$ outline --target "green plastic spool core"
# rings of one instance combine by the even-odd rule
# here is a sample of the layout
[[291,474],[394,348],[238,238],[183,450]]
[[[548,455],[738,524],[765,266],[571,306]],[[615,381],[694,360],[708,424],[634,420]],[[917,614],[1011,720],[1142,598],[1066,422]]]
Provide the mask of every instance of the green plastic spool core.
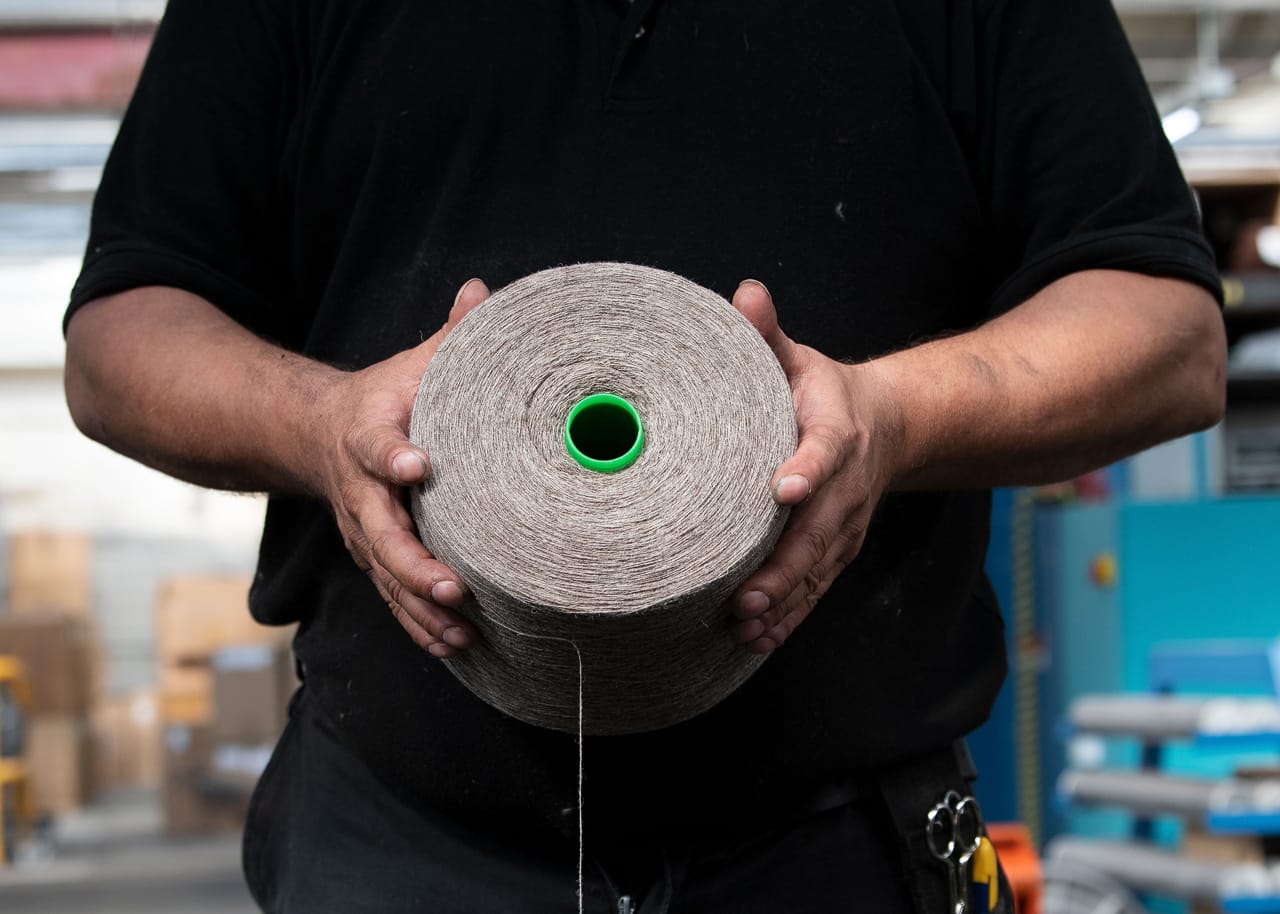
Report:
[[644,430],[639,414],[633,405],[624,398],[611,394],[599,393],[585,397],[573,406],[568,415],[565,427],[565,444],[570,455],[583,467],[601,473],[615,473],[631,465],[639,456],[644,446]]

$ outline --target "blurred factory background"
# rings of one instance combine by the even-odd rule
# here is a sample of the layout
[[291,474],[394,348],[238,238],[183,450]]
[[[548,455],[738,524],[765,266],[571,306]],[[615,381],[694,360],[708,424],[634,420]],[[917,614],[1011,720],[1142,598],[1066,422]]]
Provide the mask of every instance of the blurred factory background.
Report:
[[254,910],[240,876],[238,831],[249,791],[282,725],[293,676],[286,633],[253,626],[244,608],[265,501],[193,488],[140,467],[81,437],[72,425],[63,401],[60,315],[83,253],[93,192],[164,3],[151,0],[45,0],[0,3],[0,489],[0,856],[0,912],[232,913]]
[[[1015,823],[1000,835],[1005,861],[1019,882],[1021,913],[1280,911],[1280,327],[1280,2],[1116,0],[1201,211],[1225,278],[1231,357],[1228,413],[1222,425],[1057,487],[997,492],[989,570],[1003,599],[1012,661],[1010,678],[990,723],[971,740],[983,774],[978,787],[987,820]],[[118,457],[77,434],[63,405],[61,314],[82,253],[93,190],[164,0],[0,0],[0,802],[0,912],[239,912],[252,910],[239,876],[237,830],[249,789],[279,731],[292,682],[286,633],[256,628],[243,610],[264,502],[188,487]]]

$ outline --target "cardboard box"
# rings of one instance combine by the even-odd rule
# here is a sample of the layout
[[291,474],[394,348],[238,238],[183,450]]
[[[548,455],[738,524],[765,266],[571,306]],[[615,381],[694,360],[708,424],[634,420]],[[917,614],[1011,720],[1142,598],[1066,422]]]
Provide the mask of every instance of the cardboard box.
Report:
[[91,771],[90,743],[87,723],[83,718],[68,716],[36,716],[28,720],[25,761],[32,782],[37,813],[64,814],[80,807],[87,801]]
[[61,613],[84,619],[89,618],[92,601],[92,546],[90,538],[83,533],[29,531],[13,534],[8,541],[7,603],[11,614]]
[[161,803],[165,832],[170,835],[203,835],[223,833],[236,833],[242,831],[247,814],[247,797],[212,794],[202,791],[198,782],[186,779],[182,780],[166,780],[161,790]]
[[0,615],[0,654],[14,655],[21,661],[31,690],[32,703],[31,714],[84,716],[90,707],[96,666],[96,654],[89,625],[83,620],[57,615]]
[[184,724],[190,726],[206,726],[214,719],[213,671],[208,663],[189,663],[162,667],[160,674],[159,699],[158,711],[160,720],[166,724]]
[[159,788],[162,778],[163,764],[160,745],[159,700],[155,690],[139,690],[130,694],[105,698],[95,708],[90,719],[93,772],[91,794],[126,788]]
[[157,650],[163,666],[206,661],[221,647],[233,644],[265,643],[272,644],[287,643],[292,630],[258,625],[251,617],[248,608],[248,594],[251,578],[242,576],[180,576],[162,582],[157,594],[156,611]]
[[163,727],[164,775],[161,792],[161,801],[166,831],[170,834],[203,834],[238,831],[242,828],[247,811],[251,789],[228,789],[210,775],[215,746],[210,728],[174,724]]
[[292,652],[286,647],[259,644],[226,647],[214,654],[212,662],[214,700],[213,736],[218,743],[251,746],[275,743],[286,722],[288,703],[297,685]]

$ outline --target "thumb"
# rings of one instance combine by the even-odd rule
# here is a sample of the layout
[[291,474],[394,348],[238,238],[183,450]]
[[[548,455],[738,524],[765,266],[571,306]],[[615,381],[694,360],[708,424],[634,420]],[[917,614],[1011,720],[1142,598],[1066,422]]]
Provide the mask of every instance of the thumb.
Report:
[[797,346],[780,328],[775,307],[769,290],[759,280],[747,279],[740,284],[732,299],[733,306],[750,321],[771,349],[789,378],[798,371]]
[[415,446],[395,423],[387,421],[376,421],[368,424],[350,436],[348,444],[353,455],[366,472],[396,485],[407,486],[424,482],[430,473],[431,466],[429,457],[423,450]]
[[489,297],[491,293],[484,281],[478,278],[472,278],[461,286],[456,296],[445,325],[442,329],[445,334],[463,319],[471,310]]
[[[358,458],[367,471],[400,485],[413,485],[423,482],[430,473],[430,461],[426,454],[406,438],[403,430],[393,422],[374,423],[364,429],[355,448]],[[396,374],[403,386],[406,413],[415,396],[426,368],[450,330],[478,305],[490,296],[491,292],[482,280],[474,278],[464,283],[457,293],[445,324],[434,334],[416,347],[394,356]]]
[[492,294],[486,284],[480,278],[472,278],[462,285],[456,295],[445,323],[442,327],[420,344],[403,353],[408,363],[410,380],[419,379],[447,335],[467,314]]

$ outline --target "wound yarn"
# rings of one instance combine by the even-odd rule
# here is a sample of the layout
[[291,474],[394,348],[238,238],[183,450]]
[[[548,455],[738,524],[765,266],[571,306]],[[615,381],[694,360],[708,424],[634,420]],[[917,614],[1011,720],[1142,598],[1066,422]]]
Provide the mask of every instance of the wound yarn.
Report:
[[795,414],[787,378],[758,331],[721,296],[673,273],[627,263],[590,263],[547,269],[495,292],[453,328],[428,366],[415,402],[409,437],[431,457],[432,476],[412,492],[412,511],[425,547],[463,579],[472,595],[460,611],[480,633],[475,645],[444,661],[456,677],[485,702],[527,723],[571,733],[620,734],[664,728],[708,710],[744,682],[762,663],[731,636],[727,598],[768,556],[787,518],[768,488],[774,471],[796,448]]

